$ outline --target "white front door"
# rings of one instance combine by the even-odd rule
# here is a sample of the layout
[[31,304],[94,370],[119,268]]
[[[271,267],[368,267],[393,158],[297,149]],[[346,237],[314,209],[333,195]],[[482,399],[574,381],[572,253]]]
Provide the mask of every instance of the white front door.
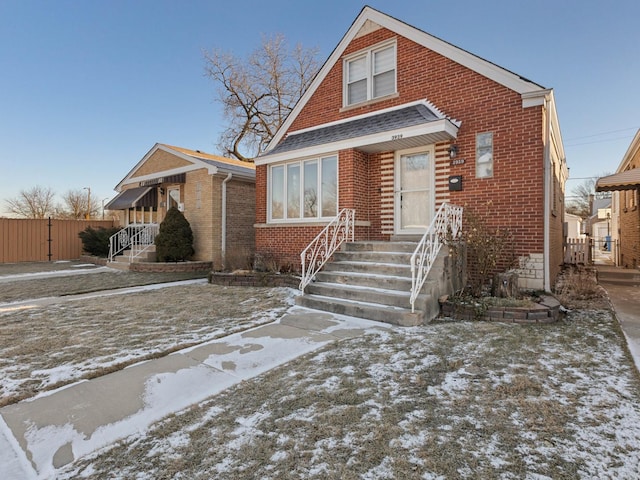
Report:
[[396,152],[395,177],[395,228],[396,234],[424,234],[432,219],[434,207],[434,147],[423,147],[408,151]]

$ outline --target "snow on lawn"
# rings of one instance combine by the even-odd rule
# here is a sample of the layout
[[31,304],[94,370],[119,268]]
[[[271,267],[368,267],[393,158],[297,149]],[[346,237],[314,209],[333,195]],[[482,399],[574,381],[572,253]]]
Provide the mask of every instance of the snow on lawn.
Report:
[[85,378],[101,375],[147,358],[155,357],[237,331],[274,321],[293,303],[293,289],[225,287],[206,284],[171,286],[145,286],[140,292],[68,301],[53,298],[53,304],[37,305],[30,309],[0,311],[0,406]]
[[431,479],[457,478],[544,479],[567,478],[636,478],[640,469],[640,380],[628,354],[620,329],[607,311],[571,312],[566,321],[553,325],[519,325],[495,323],[444,321],[423,327],[390,329],[344,340],[232,388],[92,456],[75,462],[60,473],[59,478],[154,478],[225,479],[248,478],[274,479],[313,478],[367,479],[402,478]]

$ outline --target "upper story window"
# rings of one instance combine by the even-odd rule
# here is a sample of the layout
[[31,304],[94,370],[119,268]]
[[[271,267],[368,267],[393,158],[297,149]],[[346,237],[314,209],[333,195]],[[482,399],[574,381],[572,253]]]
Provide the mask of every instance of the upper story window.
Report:
[[396,93],[396,43],[378,47],[356,55],[345,60],[345,77],[344,104],[348,106]]

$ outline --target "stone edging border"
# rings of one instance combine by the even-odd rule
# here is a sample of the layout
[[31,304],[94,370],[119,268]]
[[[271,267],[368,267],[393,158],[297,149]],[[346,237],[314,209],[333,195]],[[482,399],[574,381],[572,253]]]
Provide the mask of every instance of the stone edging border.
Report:
[[210,272],[208,276],[208,283],[225,286],[241,286],[264,287],[281,287],[298,288],[300,282],[300,278],[293,275],[281,274],[275,274],[256,272],[237,273],[215,272]]
[[212,268],[212,262],[208,261],[187,261],[183,262],[169,262],[165,263],[159,262],[134,262],[129,265],[129,271],[134,272],[151,272],[155,273],[174,272],[199,272],[210,271]]
[[550,295],[542,295],[541,302],[531,307],[508,307],[490,306],[485,310],[481,310],[477,307],[472,305],[463,305],[450,302],[446,299],[442,299],[440,302],[442,316],[450,317],[457,320],[499,322],[526,324],[547,324],[557,322],[560,318],[561,306],[557,299]]
[[86,255],[81,255],[79,259],[79,260],[83,262],[95,264],[95,265],[106,266],[107,262],[107,258],[94,256]]
[[[136,262],[129,264],[129,271],[134,272],[165,273],[163,272],[183,272],[210,271],[212,268],[212,261],[186,261],[184,262],[169,262],[165,263],[159,262]],[[103,266],[107,265],[107,258],[84,255],[79,260],[85,262]]]

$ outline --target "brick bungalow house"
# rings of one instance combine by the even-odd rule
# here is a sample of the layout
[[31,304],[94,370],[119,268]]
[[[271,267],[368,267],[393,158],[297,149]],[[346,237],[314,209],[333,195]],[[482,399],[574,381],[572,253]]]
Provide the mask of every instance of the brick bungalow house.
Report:
[[640,129],[634,137],[621,162],[615,174],[599,178],[596,183],[596,192],[609,191],[614,192],[612,198],[612,237],[619,240],[619,251],[614,251],[616,264],[627,268],[640,268],[640,262]]
[[[249,163],[206,153],[159,143],[153,146],[147,153],[116,186],[117,196],[104,206],[106,210],[119,211],[120,225],[129,230],[121,237],[128,241],[134,233],[146,228],[157,229],[170,207],[175,206],[183,212],[193,231],[195,254],[193,260],[213,262],[213,268],[221,268],[230,255],[250,256],[254,249],[255,191],[255,167]],[[120,247],[128,248],[124,243]]]
[[355,209],[355,240],[391,242],[423,235],[442,202],[479,210],[492,209],[488,224],[509,228],[515,235],[515,250],[519,260],[519,283],[522,288],[550,290],[563,262],[564,184],[568,175],[553,91],[368,6],[362,10],[274,138],[265,153],[256,158],[256,251],[280,256],[282,262],[300,269],[300,253],[343,208]]

